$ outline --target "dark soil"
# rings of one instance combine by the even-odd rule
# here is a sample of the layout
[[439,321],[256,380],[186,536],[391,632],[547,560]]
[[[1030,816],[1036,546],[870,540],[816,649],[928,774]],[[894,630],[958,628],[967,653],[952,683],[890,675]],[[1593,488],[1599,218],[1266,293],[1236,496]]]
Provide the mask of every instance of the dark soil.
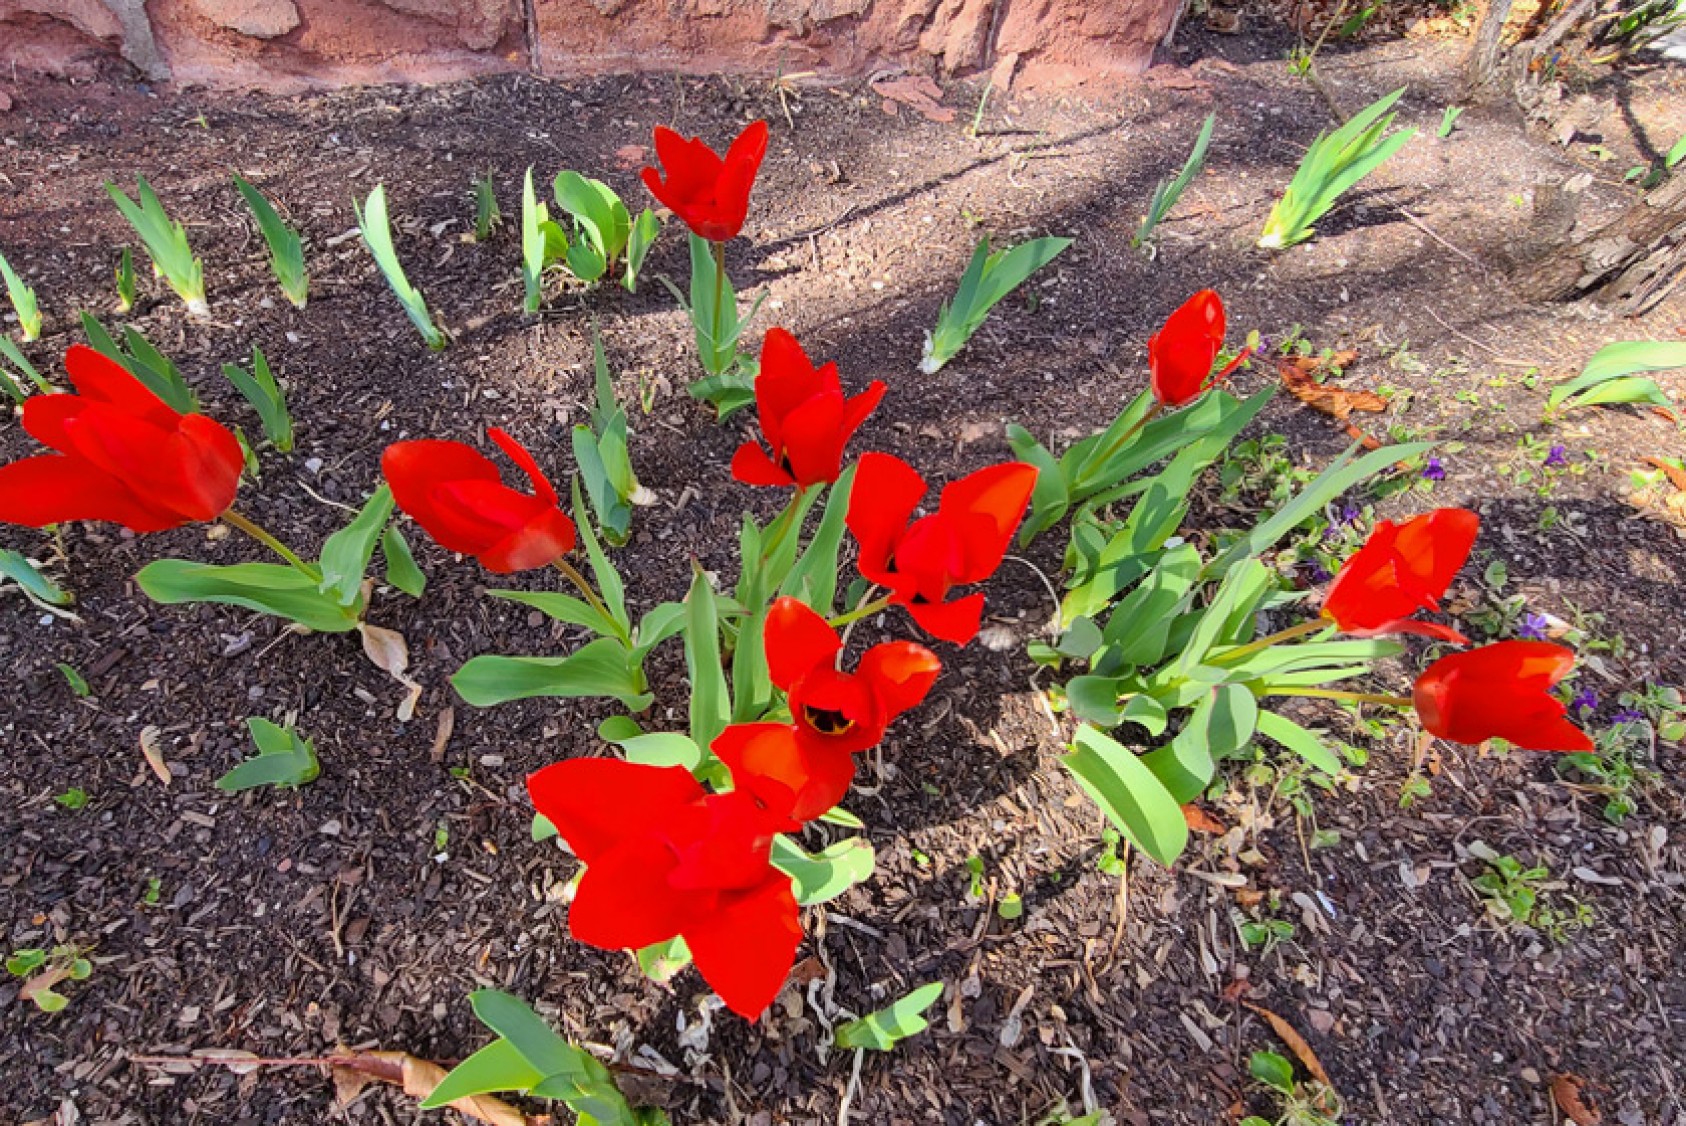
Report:
[[[571,942],[560,896],[574,861],[529,839],[524,775],[558,758],[599,752],[600,702],[532,701],[479,712],[453,697],[447,676],[478,652],[563,653],[577,638],[480,591],[505,584],[427,544],[425,597],[378,596],[371,620],[405,633],[426,695],[413,723],[393,718],[402,693],[346,636],[297,636],[235,609],[154,607],[129,578],[152,558],[260,559],[256,546],[202,527],[142,538],[79,524],[56,545],[21,528],[0,531],[76,593],[79,624],[0,598],[0,643],[13,677],[0,708],[0,918],[9,947],[91,944],[99,964],[61,1015],[41,1015],[1,985],[0,1060],[16,1122],[51,1116],[66,1101],[97,1123],[317,1123],[333,1119],[331,1084],[312,1069],[175,1073],[128,1059],[221,1048],[309,1058],[348,1044],[454,1061],[485,1041],[464,996],[492,984],[533,1000],[565,1035],[614,1051],[638,1097],[667,1106],[676,1124],[833,1122],[853,1061],[821,1049],[823,1026],[939,978],[950,986],[928,1033],[865,1063],[851,1109],[857,1123],[1025,1124],[1088,1095],[1123,1122],[1210,1123],[1273,1109],[1246,1077],[1249,1052],[1286,1049],[1237,995],[1282,1015],[1308,1037],[1357,1123],[1554,1123],[1550,1078],[1568,1072],[1621,1124],[1686,1122],[1686,872],[1680,747],[1654,747],[1655,781],[1620,828],[1541,756],[1438,747],[1427,794],[1400,808],[1416,742],[1402,726],[1368,738],[1369,764],[1315,808],[1339,843],[1310,852],[1310,824],[1238,774],[1215,814],[1236,830],[1201,842],[1173,872],[1137,859],[1125,884],[1097,870],[1102,820],[1054,760],[1062,748],[1020,644],[1048,620],[1048,595],[1029,568],[1010,562],[991,588],[991,613],[1017,641],[953,651],[932,702],[898,724],[852,805],[867,821],[880,861],[873,880],[808,917],[801,987],[754,1025],[720,1013],[697,1035],[706,986],[689,971],[663,991],[625,959]],[[522,319],[513,221],[488,246],[465,243],[471,177],[491,169],[506,213],[518,211],[520,172],[579,168],[643,200],[623,145],[645,144],[656,122],[719,140],[761,115],[775,132],[746,233],[729,251],[734,280],[855,387],[884,378],[892,393],[855,444],[907,456],[938,482],[1007,456],[1006,421],[1063,442],[1104,422],[1143,385],[1146,336],[1195,288],[1220,289],[1232,327],[1359,350],[1346,386],[1395,389],[1392,413],[1364,423],[1447,439],[1447,479],[1382,511],[1469,504],[1485,516],[1482,543],[1454,602],[1491,603],[1480,572],[1499,559],[1528,606],[1624,644],[1585,673],[1606,724],[1618,691],[1685,681],[1681,530],[1626,501],[1640,458],[1686,450],[1678,427],[1640,410],[1598,410],[1543,424],[1544,388],[1610,341],[1686,332],[1681,294],[1636,323],[1513,301],[1504,271],[1538,237],[1527,202],[1535,184],[1590,169],[1585,220],[1614,216],[1633,196],[1621,173],[1686,130],[1686,76],[1674,69],[1583,95],[1604,112],[1563,148],[1499,108],[1470,108],[1448,141],[1433,135],[1456,89],[1458,44],[1390,40],[1322,58],[1323,88],[1346,112],[1406,84],[1401,119],[1421,135],[1329,218],[1316,242],[1270,257],[1250,243],[1306,144],[1331,121],[1324,96],[1286,72],[1281,38],[1198,38],[1177,78],[1094,99],[991,100],[978,140],[964,134],[978,90],[951,90],[957,122],[932,124],[851,84],[779,96],[765,82],[625,79],[568,85],[513,78],[435,89],[375,89],[290,99],[160,95],[122,84],[14,87],[0,154],[0,247],[37,289],[50,323],[30,355],[53,375],[83,308],[108,316],[116,246],[133,238],[100,187],[144,173],[205,258],[214,322],[194,324],[160,283],[128,320],[180,363],[215,416],[258,428],[217,369],[261,346],[286,381],[301,440],[292,456],[268,454],[240,506],[302,547],[318,544],[377,483],[379,450],[402,436],[479,440],[485,426],[505,426],[565,478],[569,427],[589,409],[589,319],[598,318],[625,399],[654,398],[634,419],[636,470],[659,498],[620,557],[638,607],[683,596],[692,558],[730,578],[741,511],[770,516],[778,498],[732,484],[726,466],[748,423],[715,426],[682,392],[695,367],[687,324],[653,274],[684,275],[684,239],[664,233],[639,292],[559,292],[539,320]],[[1078,242],[936,377],[917,374],[920,342],[979,235],[1073,234]],[[1475,839],[1547,867],[1594,919],[1562,940],[1494,923],[1469,885]],[[404,260],[456,339],[440,356],[425,351],[351,230],[351,199],[386,183]],[[248,753],[243,718],[294,718],[322,754],[321,780],[295,793],[223,796],[210,783]],[[258,183],[306,234],[314,296],[303,314],[283,303],[229,171]],[[1152,261],[1127,245],[1143,204],[1215,107],[1219,123],[1209,168],[1163,229]],[[1262,418],[1298,465],[1316,469],[1349,442],[1338,426],[1282,395]],[[1525,437],[1562,445],[1590,470],[1541,490],[1515,482]],[[1266,954],[1242,946],[1235,923],[1262,913],[1296,923],[1294,940]],[[1009,923],[967,896],[969,855],[982,856],[989,892],[1023,896],[1024,916]],[[354,1123],[413,1121],[410,1099],[371,1091],[344,1113]],[[655,661],[660,722],[682,724],[682,662]],[[139,753],[143,727],[158,726],[174,781],[162,786]],[[1247,526],[1254,515],[1213,501],[1200,526]],[[0,459],[32,448],[15,423],[0,423]],[[55,662],[83,671],[94,692],[76,698]],[[79,812],[52,800],[71,786],[91,796]],[[1050,536],[1030,556],[1051,570],[1060,551]],[[434,756],[440,714],[450,708],[455,732]]]

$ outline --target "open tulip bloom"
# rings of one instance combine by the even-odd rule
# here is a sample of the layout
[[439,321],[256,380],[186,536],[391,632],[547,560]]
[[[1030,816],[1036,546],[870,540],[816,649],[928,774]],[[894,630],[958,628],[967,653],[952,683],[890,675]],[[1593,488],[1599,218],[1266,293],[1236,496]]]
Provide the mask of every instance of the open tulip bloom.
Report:
[[648,766],[608,759],[582,759],[553,764],[528,777],[528,789],[536,809],[550,821],[586,867],[569,913],[570,932],[581,942],[607,949],[638,949],[682,936],[700,973],[731,1010],[754,1020],[771,1004],[789,974],[802,933],[791,877],[770,865],[773,835],[798,827],[788,812],[766,804],[748,784],[723,794],[708,794],[685,768]]
[[244,462],[239,442],[229,430],[203,415],[177,413],[119,364],[90,348],[76,344],[66,354],[65,365],[75,393],[33,396],[23,405],[23,429],[53,451],[0,467],[0,522],[36,527],[81,520],[115,522],[137,533],[158,532],[190,523],[215,521],[232,506]]
[[1574,752],[1593,751],[1594,741],[1567,719],[1567,707],[1549,691],[1571,671],[1574,661],[1573,650],[1544,641],[1505,641],[1440,658],[1417,679],[1413,692],[1414,705],[1424,728],[1439,738],[1472,746],[1496,737],[1527,750]]
[[815,368],[793,335],[777,326],[766,333],[754,387],[761,428],[771,452],[754,442],[743,443],[732,460],[732,475],[747,485],[808,487],[835,482],[841,471],[844,449],[853,434],[877,406],[887,390],[884,382],[874,380],[862,394],[845,399],[835,362]]
[[530,453],[502,429],[490,428],[487,434],[526,475],[533,491],[529,494],[503,484],[498,466],[475,449],[461,442],[432,439],[399,442],[389,446],[382,456],[382,468],[398,507],[418,522],[446,550],[474,556],[489,572],[508,573],[548,566],[574,548],[576,527],[559,506],[559,496]]
[[1251,353],[1245,350],[1214,376],[1213,365],[1223,345],[1226,331],[1226,316],[1222,300],[1214,290],[1206,289],[1196,293],[1168,317],[1162,328],[1148,340],[1151,392],[1162,407],[1176,408],[1191,403],[1234,371]]
[[765,121],[755,121],[738,135],[723,158],[699,138],[686,138],[664,125],[654,129],[654,144],[661,171],[649,166],[642,170],[642,179],[651,194],[685,223],[699,237],[719,244],[737,237],[746,219],[750,192],[768,147],[769,131]]
[[859,570],[866,579],[890,590],[889,602],[905,606],[918,625],[934,636],[963,646],[978,633],[985,597],[980,591],[949,602],[948,595],[955,587],[983,582],[999,568],[1034,488],[1038,470],[1029,464],[1013,462],[988,467],[944,486],[936,512],[914,520],[914,513],[927,491],[926,481],[906,463],[888,454],[874,452],[861,456],[845,521],[860,546]]
[[1480,525],[1479,516],[1467,510],[1447,507],[1419,516],[1399,525],[1387,520],[1379,521],[1365,544],[1343,565],[1326,594],[1321,615],[1349,635],[1360,636],[1412,633],[1467,646],[1469,640],[1451,627],[1411,619],[1418,610],[1439,611],[1439,601],[1472,550]]

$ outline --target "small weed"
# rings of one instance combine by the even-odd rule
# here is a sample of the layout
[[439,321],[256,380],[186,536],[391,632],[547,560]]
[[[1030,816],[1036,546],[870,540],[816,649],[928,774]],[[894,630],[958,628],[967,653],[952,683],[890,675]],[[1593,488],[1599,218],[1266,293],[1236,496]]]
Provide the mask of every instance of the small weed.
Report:
[[73,945],[58,945],[50,949],[28,948],[14,950],[6,963],[6,969],[12,976],[26,979],[20,992],[20,998],[28,997],[42,1012],[51,1013],[63,1010],[68,1004],[68,999],[53,988],[64,981],[84,981],[90,976],[93,968],[85,950]]
[[985,893],[983,878],[985,868],[982,856],[972,855],[966,858],[964,864],[969,876],[967,895],[968,901],[981,901]]
[[1420,773],[1414,772],[1406,778],[1401,785],[1398,806],[1402,810],[1410,808],[1418,801],[1432,796],[1432,786],[1428,778]]
[[149,877],[146,882],[146,887],[142,897],[143,904],[147,906],[156,906],[161,902],[162,882],[160,878],[154,877]]
[[1302,1084],[1295,1081],[1293,1065],[1283,1056],[1268,1051],[1252,1053],[1249,1063],[1249,1075],[1281,1100],[1282,1114],[1273,1121],[1255,1115],[1242,1119],[1238,1126],[1339,1126],[1343,1108],[1339,1096],[1331,1089],[1313,1080]]
[[998,900],[996,909],[999,917],[1005,921],[1012,921],[1022,917],[1024,909],[1022,899],[1017,893],[1007,893]]
[[[1578,788],[1604,796],[1602,815],[1612,824],[1621,825],[1638,807],[1639,798],[1656,784],[1657,778],[1646,766],[1650,741],[1649,724],[1641,714],[1627,718],[1625,711],[1611,724],[1594,732],[1595,750],[1569,753],[1555,760],[1559,773],[1577,781]],[[1571,707],[1572,714],[1582,712],[1581,697]]]
[[1551,873],[1546,866],[1527,867],[1514,856],[1500,854],[1478,840],[1469,846],[1469,853],[1486,864],[1486,870],[1470,882],[1483,901],[1490,915],[1502,925],[1528,927],[1543,933],[1557,943],[1566,942],[1571,931],[1590,925],[1593,915],[1589,906],[1569,898],[1570,908],[1566,910],[1542,900],[1542,892],[1551,890]]
[[79,787],[72,787],[62,793],[55,795],[53,800],[62,807],[71,811],[79,811],[87,806],[89,799],[87,793]]
[[1108,876],[1121,877],[1127,873],[1128,867],[1127,862],[1119,855],[1118,848],[1122,836],[1114,829],[1109,826],[1102,831],[1102,851],[1095,861],[1096,869]]

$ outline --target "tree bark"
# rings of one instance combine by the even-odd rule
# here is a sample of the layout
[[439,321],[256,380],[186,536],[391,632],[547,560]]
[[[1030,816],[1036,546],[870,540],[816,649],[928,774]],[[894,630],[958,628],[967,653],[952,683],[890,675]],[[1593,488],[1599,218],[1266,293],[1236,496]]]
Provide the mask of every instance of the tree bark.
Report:
[[1532,300],[1565,300],[1588,296],[1624,315],[1638,315],[1662,299],[1679,281],[1686,264],[1686,174],[1676,176],[1632,205],[1623,215],[1584,238],[1522,264],[1512,275],[1520,295]]
[[1469,96],[1475,97],[1493,84],[1501,57],[1503,32],[1513,7],[1513,0],[1490,0],[1483,12],[1475,34],[1471,50],[1466,60],[1466,85]]

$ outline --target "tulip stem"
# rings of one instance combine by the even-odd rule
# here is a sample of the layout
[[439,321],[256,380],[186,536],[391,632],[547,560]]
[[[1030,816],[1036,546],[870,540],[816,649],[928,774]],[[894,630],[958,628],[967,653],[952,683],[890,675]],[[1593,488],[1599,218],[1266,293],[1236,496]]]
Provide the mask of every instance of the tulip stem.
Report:
[[1320,631],[1332,624],[1324,618],[1317,618],[1288,628],[1222,653],[1210,659],[1210,664],[1221,665],[1228,664],[1277,644]]
[[590,606],[616,627],[617,634],[621,633],[620,624],[610,612],[586,577],[564,558],[557,558],[554,563],[559,572],[564,575],[579,592]]
[[222,513],[221,518],[227,524],[238,529],[272,550],[291,566],[319,583],[322,577],[319,569],[307,563],[278,539],[255,522],[230,507]]
[[878,613],[891,606],[893,596],[887,595],[859,605],[854,609],[828,619],[828,624],[834,628],[845,626]]
[[1156,400],[1147,412],[1107,447],[1103,454],[1088,459],[1087,464],[1098,468],[1102,466],[1114,456],[1150,422],[1163,412],[1164,403]]
[[799,484],[795,492],[787,505],[769,527],[770,536],[764,544],[760,553],[761,562],[770,560],[798,521],[798,513],[805,511],[803,505],[808,487]]
[[1338,700],[1359,703],[1372,703],[1401,708],[1411,708],[1415,704],[1411,697],[1384,694],[1364,693],[1333,689],[1307,688],[1295,686],[1267,686],[1259,690],[1260,696],[1272,696],[1318,698]]
[[[724,301],[726,282],[725,243],[711,240],[710,245],[715,265],[715,288],[713,314],[712,339],[716,361],[721,355],[725,321]],[[722,365],[722,372],[729,365]]]

